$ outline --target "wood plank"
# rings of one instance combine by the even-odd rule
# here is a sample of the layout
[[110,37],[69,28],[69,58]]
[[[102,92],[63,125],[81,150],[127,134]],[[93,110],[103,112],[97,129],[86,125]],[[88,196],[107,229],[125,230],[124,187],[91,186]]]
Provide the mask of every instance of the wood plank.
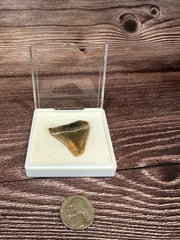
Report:
[[[93,10],[85,9],[72,8],[66,9],[58,9],[49,10],[51,9],[44,10],[40,9],[22,10],[13,10],[15,11],[9,10],[2,10],[0,17],[0,27],[30,26],[58,25],[77,26],[79,25],[92,26],[96,24],[106,24],[108,20],[108,24],[114,25],[118,27],[120,26],[120,21],[119,17],[120,17],[127,12],[131,12],[131,14],[136,15],[140,15],[139,22],[143,23],[154,18],[153,14],[151,12],[151,8],[155,5],[147,4],[143,4],[145,5],[128,7],[123,6],[115,8],[110,8]],[[169,13],[170,15],[174,14],[173,19],[171,20],[178,18],[178,12],[173,9]],[[155,20],[159,23],[160,21]],[[152,26],[153,19],[151,23]]]
[[151,73],[147,74],[137,73],[135,74],[126,74],[120,75],[116,74],[117,80],[113,75],[109,76],[107,83],[108,83],[105,98],[105,108],[108,119],[119,169],[138,166],[155,165],[159,163],[168,162],[179,162],[180,160],[179,130],[180,122],[180,107],[178,103],[180,102],[180,87],[179,74],[173,73],[164,74],[162,79],[162,73]]
[[[125,46],[128,50],[128,46],[134,43],[136,44],[140,42],[143,44],[149,44],[149,47],[153,49],[156,45],[160,47],[167,46],[168,51],[171,45],[173,50],[173,44],[178,45],[180,41],[180,35],[179,33],[180,29],[179,25],[180,21],[179,19],[165,19],[164,22],[156,23],[155,21],[151,22],[151,26],[146,23],[144,23],[138,31],[134,33],[129,33],[122,27],[121,23],[117,22],[117,24],[106,21],[98,24],[98,20],[93,24],[88,26],[84,25],[76,25],[72,27],[72,24],[66,25],[60,25],[53,23],[49,26],[45,21],[43,25],[39,25],[38,19],[34,19],[34,26],[32,23],[28,26],[19,26],[20,23],[16,23],[16,17],[11,17],[11,19],[9,15],[8,19],[18,26],[11,26],[7,27],[3,22],[0,28],[1,36],[0,42],[1,50],[3,47],[16,46],[26,46],[33,42],[51,41],[70,42],[106,42],[111,45],[114,50],[116,43],[121,50],[123,50]],[[19,20],[20,22],[24,21],[26,22],[26,18],[25,20]],[[155,44],[151,46],[150,44]]]
[[[180,59],[179,48],[180,44],[177,42],[171,46],[168,45],[164,46],[159,43],[155,45],[140,42],[138,43],[130,43],[125,46],[125,44],[110,44],[108,52],[108,59],[107,72],[116,75],[117,73],[120,77],[120,73],[139,72],[165,72],[174,71],[178,72],[180,68]],[[0,44],[1,48],[0,55],[0,76],[19,76],[30,75],[31,71],[30,68],[30,64],[29,45],[33,42],[37,42],[35,41],[27,42],[19,38],[22,37],[17,36],[19,43],[16,40],[16,44],[12,42],[12,45],[8,47],[7,44]],[[41,30],[39,30],[40,36],[37,31],[36,38],[44,41],[46,37],[51,35],[53,33],[48,33],[43,40],[40,35],[42,34]],[[54,39],[56,43],[64,43],[63,39],[61,40],[56,40]],[[68,42],[71,42],[71,37],[70,35]],[[30,35],[29,31],[26,35]],[[25,42],[21,45],[22,41]],[[11,31],[11,37],[13,34]],[[52,43],[52,40],[48,41]],[[80,41],[82,45],[84,44]]]
[[[2,0],[0,4],[0,9],[3,14],[3,11],[7,11],[9,13],[15,14],[19,10],[26,12],[27,11],[32,11],[32,13],[39,10],[44,11],[45,15],[48,11],[51,12],[60,11],[73,10],[74,12],[73,16],[69,16],[69,19],[67,16],[63,16],[63,19],[67,19],[67,21],[71,21],[72,17],[76,16],[76,11],[78,11],[79,19],[82,17],[81,13],[88,11],[95,15],[96,13],[98,17],[99,12],[105,11],[105,12],[113,10],[114,13],[129,12],[132,10],[134,14],[142,15],[144,17],[148,16],[150,19],[158,16],[150,9],[155,6],[159,8],[162,15],[167,17],[172,15],[175,19],[176,15],[178,18],[179,8],[179,1],[177,0],[173,1],[173,3],[169,0],[159,0],[154,3],[151,1],[137,1],[139,0],[133,1],[123,0],[120,2],[117,0],[110,1],[106,1],[102,0],[97,2],[95,0],[87,1],[77,0],[79,1],[66,1],[60,2],[57,0],[48,0],[45,2],[41,0],[36,1],[32,0],[30,3],[28,0],[15,0],[12,5],[11,0]],[[17,17],[31,17],[29,16],[21,14],[22,15]],[[107,16],[112,19],[114,14],[111,14]],[[56,15],[57,19],[62,16],[57,16]],[[89,21],[88,19],[84,19],[85,21]],[[171,6],[171,8],[168,7]],[[88,14],[85,15],[88,16]]]
[[[138,5],[143,5],[144,1],[140,0],[130,1],[132,0],[122,0],[121,2],[118,0],[99,0],[98,2],[95,0],[89,0],[85,1],[81,0],[76,1],[78,0],[65,1],[61,2],[58,0],[46,0],[46,3],[42,0],[34,0],[30,1],[26,0],[14,0],[12,5],[12,0],[1,0],[0,7],[1,10],[15,10],[22,9],[20,10],[37,9],[48,9],[46,10],[53,9],[59,9],[70,8],[75,9],[73,8],[92,9],[108,8],[125,7],[130,7]],[[165,7],[169,9],[169,5],[174,7],[178,5],[179,1],[178,0],[174,0],[173,3],[171,0],[167,0],[163,1],[164,0],[157,0],[159,1],[155,1],[155,3],[161,6]],[[144,2],[147,4],[152,4],[152,1],[148,0]]]
[[[178,187],[179,185],[179,171],[180,165],[168,165],[164,166],[124,171],[119,171],[114,178],[73,178],[33,179],[25,181],[8,182],[0,183],[0,202],[1,208],[0,213],[0,238],[3,239],[85,239],[108,239],[106,240],[115,239],[141,240],[164,239],[174,240],[180,238],[179,209],[180,192]],[[60,204],[67,196],[79,194],[87,197],[93,204],[95,208],[95,221],[88,229],[80,231],[75,231],[67,229],[60,220],[59,213]]]
[[[166,71],[179,70],[180,60],[180,54],[178,54],[180,50],[180,21],[179,16],[180,12],[179,1],[174,1],[169,9],[169,0],[163,1],[159,1],[155,9],[161,13],[155,17],[151,12],[154,5],[147,1],[147,4],[142,4],[142,1],[121,1],[121,5],[118,1],[98,1],[98,4],[93,1],[85,1],[67,2],[47,1],[45,3],[39,0],[30,2],[26,1],[15,1],[13,5],[8,2],[2,1],[0,6],[1,10],[0,21],[0,32],[1,36],[0,43],[0,47],[1,51],[12,47],[26,47],[33,42],[52,41],[61,42],[107,42],[109,45],[109,51],[108,64],[110,71],[132,72],[135,71]],[[137,26],[134,32],[129,32],[128,25],[124,18],[125,14],[131,22],[130,27]],[[19,59],[24,57],[19,48]],[[13,72],[14,68],[7,69]],[[18,60],[17,55],[13,59]]]
[[[118,165],[118,169],[122,169],[147,166],[162,164],[180,163],[180,108],[178,103],[180,102],[180,84],[178,72],[169,72],[165,73],[128,73],[120,74],[108,73],[104,107],[107,115],[109,126]],[[0,143],[1,161],[0,180],[13,180],[26,178],[24,170],[24,164],[26,153],[32,117],[34,107],[33,102],[31,76],[26,76],[22,77],[7,77],[1,78],[0,85],[1,118],[0,127]]]

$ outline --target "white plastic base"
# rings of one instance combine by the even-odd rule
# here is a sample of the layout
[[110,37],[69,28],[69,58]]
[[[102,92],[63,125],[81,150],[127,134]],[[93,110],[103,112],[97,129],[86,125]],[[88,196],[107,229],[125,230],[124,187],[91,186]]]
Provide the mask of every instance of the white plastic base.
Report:
[[[86,177],[84,176],[93,177],[107,177],[114,176],[117,166],[112,145],[104,109],[98,108],[92,108],[94,109],[72,110],[37,109],[34,112],[28,148],[25,165],[26,173],[28,177]],[[73,156],[66,146],[64,145],[56,139],[49,133],[48,128],[55,127],[73,122],[78,120],[86,120],[90,125],[90,130],[84,153],[77,157]]]

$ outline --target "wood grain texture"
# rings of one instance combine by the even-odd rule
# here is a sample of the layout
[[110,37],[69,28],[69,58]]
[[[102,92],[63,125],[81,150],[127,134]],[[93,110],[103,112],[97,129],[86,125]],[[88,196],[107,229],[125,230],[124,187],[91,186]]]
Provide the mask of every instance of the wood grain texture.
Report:
[[[127,0],[91,0],[87,1],[29,0],[0,0],[0,132],[0,239],[96,239],[161,240],[171,240],[180,239],[179,208],[180,193],[179,189],[180,143],[180,27],[180,1],[162,0],[155,1]],[[59,43],[68,42],[78,43],[91,42],[107,42],[109,46],[105,100],[104,106],[107,116],[115,153],[118,165],[118,170],[116,176],[112,178],[78,178],[28,179],[25,174],[24,163],[33,111],[33,101],[28,46],[35,42],[53,42]],[[82,194],[92,201],[96,211],[95,223],[85,231],[78,231],[68,230],[61,222],[59,216],[59,208],[63,199],[74,194]]]
[[[175,240],[180,238],[180,227],[179,222],[180,218],[179,211],[179,202],[180,196],[178,174],[179,176],[179,165],[166,166],[154,167],[118,172],[114,178],[73,178],[35,179],[31,180],[0,183],[0,203],[1,207],[0,222],[1,239],[9,239],[13,238],[18,239],[96,239],[100,240],[105,239],[109,240],[126,239],[132,240],[137,239],[147,240],[148,239],[171,239]],[[59,214],[60,205],[65,198],[75,194],[80,194],[87,197],[91,200],[95,208],[95,221],[88,229],[80,231],[69,230],[62,224]]]

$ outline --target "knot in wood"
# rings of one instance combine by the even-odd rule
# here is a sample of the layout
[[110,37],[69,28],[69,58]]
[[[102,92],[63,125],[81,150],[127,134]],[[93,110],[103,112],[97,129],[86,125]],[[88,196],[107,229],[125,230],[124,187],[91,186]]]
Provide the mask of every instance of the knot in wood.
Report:
[[133,33],[137,31],[139,27],[139,23],[140,24],[138,19],[135,15],[128,13],[126,14],[125,14],[121,16],[120,15],[120,20],[123,28],[125,31],[129,33]]
[[87,53],[87,49],[83,47],[81,47],[77,50],[79,50],[79,52],[83,53]]
[[180,174],[180,165],[178,163],[173,165],[171,162],[169,163],[165,163],[168,165],[157,166],[159,167],[153,168],[149,168],[145,170],[146,174],[153,180],[154,179],[158,180],[160,182],[165,183],[169,183],[178,181]]
[[160,13],[160,8],[159,7],[154,5],[154,6],[151,7],[151,13],[152,17],[156,18],[159,17]]

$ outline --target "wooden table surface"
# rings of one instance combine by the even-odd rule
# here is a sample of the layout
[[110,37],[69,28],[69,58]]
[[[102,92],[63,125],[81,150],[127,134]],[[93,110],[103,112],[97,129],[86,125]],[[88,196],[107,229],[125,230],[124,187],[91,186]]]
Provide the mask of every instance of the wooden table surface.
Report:
[[[179,186],[180,174],[180,0],[160,0],[156,1],[124,0],[92,0],[86,1],[30,0],[0,0],[0,133],[0,239],[49,239],[97,239],[158,240],[166,239],[171,240],[180,239],[180,191]],[[109,178],[28,178],[25,174],[24,165],[33,111],[33,103],[32,88],[28,56],[28,46],[33,42],[41,41],[72,42],[108,42],[109,50],[104,108],[107,115],[110,132],[117,161],[118,167],[115,177]],[[59,214],[60,205],[65,198],[75,194],[80,194],[91,200],[95,208],[95,221],[88,229],[80,231],[69,230],[62,224]],[[17,49],[12,54],[11,48]]]

